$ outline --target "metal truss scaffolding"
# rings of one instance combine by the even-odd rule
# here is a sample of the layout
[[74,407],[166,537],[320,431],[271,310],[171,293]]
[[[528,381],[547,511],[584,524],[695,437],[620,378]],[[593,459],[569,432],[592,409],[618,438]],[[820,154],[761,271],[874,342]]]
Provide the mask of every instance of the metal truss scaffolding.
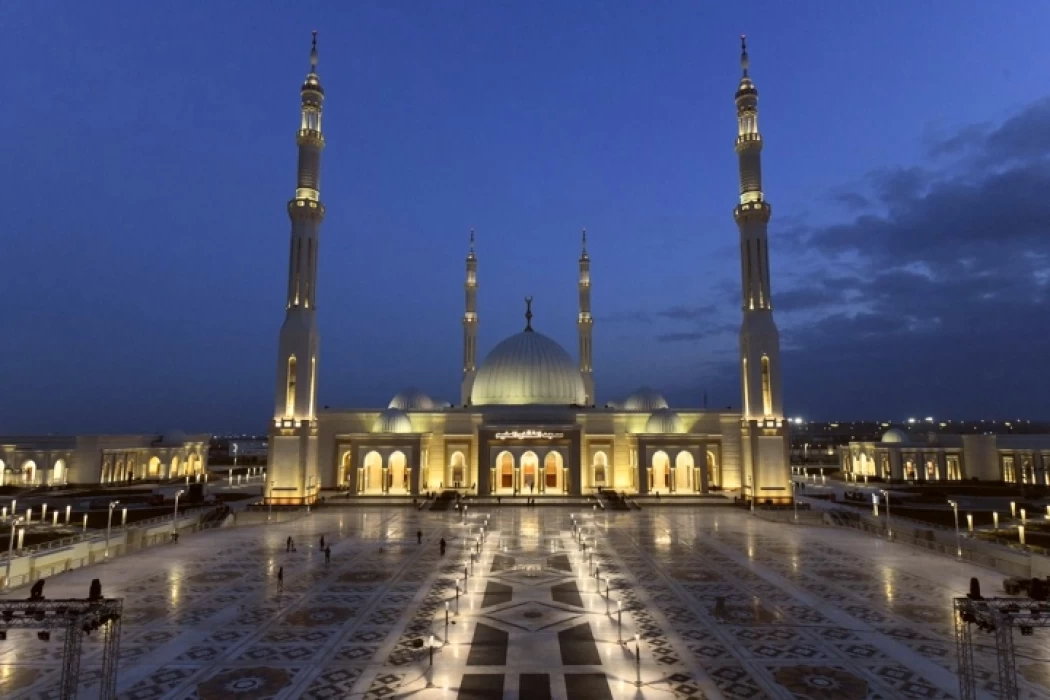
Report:
[[76,698],[79,681],[81,645],[84,635],[94,630],[102,630],[104,637],[101,685],[99,699],[110,700],[116,697],[116,684],[119,659],[119,646],[123,599],[103,599],[96,601],[81,599],[50,599],[46,600],[0,600],[0,630],[6,635],[11,630],[36,630],[41,632],[64,631],[63,661],[58,698],[62,700]]
[[976,681],[973,657],[973,625],[980,630],[994,634],[1000,687],[999,697],[1005,700],[1017,700],[1019,696],[1016,671],[1013,630],[1016,626],[1023,635],[1031,635],[1035,628],[1050,628],[1050,603],[1016,598],[993,598],[983,599],[957,598],[953,601],[960,696],[961,700],[976,700]]

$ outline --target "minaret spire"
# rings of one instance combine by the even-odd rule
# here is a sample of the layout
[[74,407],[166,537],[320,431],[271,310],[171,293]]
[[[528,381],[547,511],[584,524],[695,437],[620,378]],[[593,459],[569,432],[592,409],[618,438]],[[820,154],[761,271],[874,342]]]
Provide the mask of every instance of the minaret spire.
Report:
[[741,78],[735,96],[738,130],[735,146],[739,168],[739,202],[733,210],[740,236],[743,318],[740,333],[740,357],[742,392],[742,437],[743,471],[741,483],[752,502],[763,500],[788,502],[792,499],[788,462],[787,428],[784,421],[780,378],[779,333],[773,317],[770,287],[767,225],[771,215],[770,205],[764,198],[761,173],[762,138],[758,128],[758,91],[749,75],[749,59],[745,37],[741,36]]
[[526,320],[526,325],[525,332],[533,332],[532,328],[531,323],[533,316],[531,309],[531,305],[533,300],[533,296],[525,296],[526,310],[525,316]]
[[584,227],[581,232],[581,256],[579,260],[579,279],[578,283],[579,303],[578,325],[579,345],[579,370],[584,384],[586,396],[586,406],[594,405],[595,401],[592,354],[593,320],[591,312],[591,292],[590,261],[587,249],[587,231]]
[[471,227],[469,251],[466,259],[465,310],[462,323],[464,332],[463,341],[463,376],[461,384],[461,403],[464,407],[470,404],[470,399],[477,368],[476,364],[478,319],[477,312],[477,259],[475,253],[475,230]]
[[273,503],[275,490],[281,494],[276,503],[308,503],[314,501],[319,487],[316,454],[316,389],[319,342],[316,316],[317,296],[317,266],[320,228],[326,212],[320,198],[320,174],[321,154],[325,144],[321,126],[324,92],[317,74],[317,33],[314,31],[311,44],[310,69],[300,89],[301,121],[296,135],[298,162],[295,194],[287,205],[291,228],[285,320],[280,332],[274,419],[270,433],[269,466],[270,488],[265,496]]

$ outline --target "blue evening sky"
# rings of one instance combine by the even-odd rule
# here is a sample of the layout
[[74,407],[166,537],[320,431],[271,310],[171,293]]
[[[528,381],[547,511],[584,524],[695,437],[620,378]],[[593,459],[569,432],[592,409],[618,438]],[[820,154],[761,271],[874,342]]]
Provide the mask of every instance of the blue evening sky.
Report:
[[310,29],[320,31],[320,74],[326,93],[322,198],[327,206],[319,269],[320,404],[343,407],[383,406],[398,389],[415,385],[447,401],[459,399],[464,263],[469,227],[478,229],[480,354],[523,326],[523,295],[534,295],[535,326],[574,353],[579,228],[589,230],[594,286],[596,382],[600,403],[647,383],[663,390],[675,405],[739,405],[736,351],[739,299],[733,94],[739,78],[739,34],[746,31],[760,104],[765,193],[774,210],[770,230],[774,301],[784,349],[785,402],[790,413],[815,418],[1048,417],[1046,372],[1049,205],[1040,178],[1050,182],[1048,2],[933,2],[464,1],[268,3],[244,0],[203,3],[8,2],[1,18],[5,96],[0,122],[0,200],[4,212],[0,299],[0,433],[263,430],[272,411],[277,331],[283,318],[289,227],[284,207],[294,188],[299,87],[308,67]]

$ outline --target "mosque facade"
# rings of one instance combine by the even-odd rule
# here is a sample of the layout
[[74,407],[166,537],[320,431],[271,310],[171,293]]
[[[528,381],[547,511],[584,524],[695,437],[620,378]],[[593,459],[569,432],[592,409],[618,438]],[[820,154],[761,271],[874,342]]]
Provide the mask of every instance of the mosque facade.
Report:
[[524,330],[500,342],[482,361],[478,362],[477,263],[473,231],[466,260],[461,392],[457,404],[440,401],[417,389],[404,389],[376,410],[316,410],[319,335],[316,315],[318,242],[325,211],[320,194],[320,168],[325,139],[322,127],[324,92],[317,71],[318,54],[315,33],[308,76],[302,86],[297,188],[288,205],[291,228],[286,314],[279,336],[274,415],[269,432],[267,501],[280,505],[315,502],[322,489],[342,489],[359,496],[421,493],[452,488],[473,495],[583,496],[605,488],[636,495],[691,496],[725,490],[764,502],[783,503],[791,500],[787,435],[781,396],[778,332],[772,316],[766,229],[771,210],[762,193],[760,158],[762,140],[758,129],[757,90],[749,76],[746,46],[742,46],[742,74],[736,94],[740,191],[734,215],[740,233],[743,319],[740,335],[741,412],[670,407],[661,392],[644,387],[619,400],[597,404],[592,359],[591,264],[584,230],[579,261],[577,360],[555,341],[532,327],[531,299],[527,298]]

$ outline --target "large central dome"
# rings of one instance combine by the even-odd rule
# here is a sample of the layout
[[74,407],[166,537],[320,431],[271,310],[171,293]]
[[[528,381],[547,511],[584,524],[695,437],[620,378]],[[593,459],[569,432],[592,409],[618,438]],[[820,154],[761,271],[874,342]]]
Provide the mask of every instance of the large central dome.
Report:
[[557,342],[542,334],[529,329],[502,341],[491,351],[482,364],[476,376],[471,395],[472,405],[583,405],[587,398],[581,374],[569,354]]

